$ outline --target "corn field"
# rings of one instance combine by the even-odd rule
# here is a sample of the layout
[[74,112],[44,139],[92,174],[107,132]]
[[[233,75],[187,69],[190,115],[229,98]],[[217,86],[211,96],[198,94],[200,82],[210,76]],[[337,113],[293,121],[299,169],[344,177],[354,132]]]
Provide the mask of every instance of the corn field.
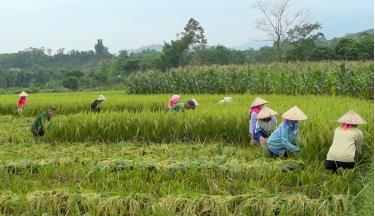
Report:
[[158,93],[224,93],[245,94],[243,93],[259,94],[308,95],[306,94],[319,95],[338,95],[358,97],[369,99],[373,99],[373,87],[374,83],[373,76],[373,62],[334,62],[302,63],[283,63],[262,65],[232,66],[189,67],[174,69],[164,73],[157,72],[139,73],[128,77],[126,84],[129,93],[141,94]]
[[[248,106],[257,95],[248,94],[236,95],[212,94],[182,95],[182,102],[195,97],[199,103],[198,109],[182,112],[165,112],[162,105],[167,103],[170,95],[126,95],[121,91],[30,95],[28,104],[22,116],[14,114],[17,95],[0,95],[0,124],[3,128],[0,132],[0,215],[266,215],[364,215],[362,206],[369,201],[368,188],[373,188],[373,153],[373,102],[358,98],[339,96],[316,96],[258,95],[269,101],[269,106],[281,114],[296,104],[305,112],[309,119],[301,124],[300,138],[297,143],[302,153],[292,155],[288,158],[271,159],[262,147],[248,146]],[[352,170],[340,170],[337,175],[325,170],[324,161],[333,137],[333,131],[338,125],[335,120],[350,109],[357,111],[369,124],[360,127],[364,134],[363,156],[356,168]],[[46,136],[38,140],[31,135],[30,128],[36,115],[52,105],[57,106],[57,115],[46,124]],[[103,102],[100,113],[87,112],[89,105],[101,93],[108,98]],[[224,96],[233,96],[233,104],[216,104]],[[282,122],[279,114],[278,123]]]

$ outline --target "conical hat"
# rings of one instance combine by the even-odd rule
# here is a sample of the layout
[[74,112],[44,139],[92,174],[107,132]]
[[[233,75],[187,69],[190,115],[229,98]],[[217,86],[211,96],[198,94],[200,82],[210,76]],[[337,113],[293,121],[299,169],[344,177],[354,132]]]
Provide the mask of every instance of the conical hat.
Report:
[[196,99],[192,98],[194,99],[190,99],[195,103],[195,106],[198,106],[199,105]]
[[263,105],[269,103],[267,101],[259,97],[257,97],[250,106],[251,107],[253,107]]
[[226,96],[226,98],[225,96],[223,100],[227,102],[232,102],[233,98],[231,97]]
[[278,113],[270,108],[266,106],[264,107],[263,107],[261,111],[258,114],[256,118],[258,119],[262,119],[269,118],[273,116],[276,116]]
[[101,100],[101,101],[106,99],[104,95],[99,95],[99,98],[98,96],[97,100]]
[[282,118],[290,120],[299,121],[306,120],[309,118],[296,106],[293,107],[287,111],[282,115]]
[[23,91],[18,95],[21,97],[25,97],[29,95],[24,91]]
[[367,124],[367,122],[358,114],[354,111],[350,111],[348,112],[342,116],[336,121],[339,123],[343,123],[357,125],[363,124]]

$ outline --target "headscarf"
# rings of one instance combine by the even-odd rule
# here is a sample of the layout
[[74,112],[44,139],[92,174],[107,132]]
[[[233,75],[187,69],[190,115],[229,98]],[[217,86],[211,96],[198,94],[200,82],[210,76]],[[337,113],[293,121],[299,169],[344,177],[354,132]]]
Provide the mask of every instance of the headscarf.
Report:
[[175,104],[179,103],[181,97],[179,96],[181,95],[173,95],[171,99]]
[[353,125],[344,123],[342,125],[343,130],[346,131],[353,127]]
[[250,114],[252,112],[259,113],[261,111],[261,107],[259,106],[254,106],[256,107],[251,107],[250,110]]

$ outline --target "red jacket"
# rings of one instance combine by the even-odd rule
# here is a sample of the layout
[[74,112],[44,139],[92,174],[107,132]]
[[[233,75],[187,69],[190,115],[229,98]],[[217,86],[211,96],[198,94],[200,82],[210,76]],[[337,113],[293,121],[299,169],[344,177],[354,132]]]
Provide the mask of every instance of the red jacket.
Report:
[[18,100],[17,107],[19,108],[23,108],[27,103],[27,99],[26,98],[22,98],[22,97]]

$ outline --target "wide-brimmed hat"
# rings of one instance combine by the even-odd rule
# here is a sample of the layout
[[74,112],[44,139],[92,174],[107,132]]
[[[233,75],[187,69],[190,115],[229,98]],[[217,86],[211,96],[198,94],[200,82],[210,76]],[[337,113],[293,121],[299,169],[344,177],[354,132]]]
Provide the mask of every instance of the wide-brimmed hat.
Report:
[[250,106],[251,107],[259,106],[262,105],[267,104],[269,103],[265,100],[259,97],[257,97]]
[[98,100],[105,100],[106,98],[105,99],[104,95],[99,95],[97,99]]
[[266,106],[264,107],[263,107],[261,111],[258,113],[256,118],[259,119],[263,119],[273,117],[271,116],[276,116],[278,113],[272,109]]
[[367,123],[359,114],[354,111],[350,111],[348,112],[342,116],[336,121],[339,123],[343,123],[350,124],[354,125],[367,124]]
[[230,103],[234,100],[233,99],[232,97],[225,96],[227,97],[225,97],[217,103],[221,104],[226,103]]
[[289,120],[300,121],[306,120],[309,118],[296,106],[293,107],[284,113],[283,112],[282,118]]
[[192,98],[191,101],[193,101],[196,107],[197,106],[199,105],[196,99]]
[[29,95],[24,91],[23,91],[18,95],[21,97],[25,97]]

